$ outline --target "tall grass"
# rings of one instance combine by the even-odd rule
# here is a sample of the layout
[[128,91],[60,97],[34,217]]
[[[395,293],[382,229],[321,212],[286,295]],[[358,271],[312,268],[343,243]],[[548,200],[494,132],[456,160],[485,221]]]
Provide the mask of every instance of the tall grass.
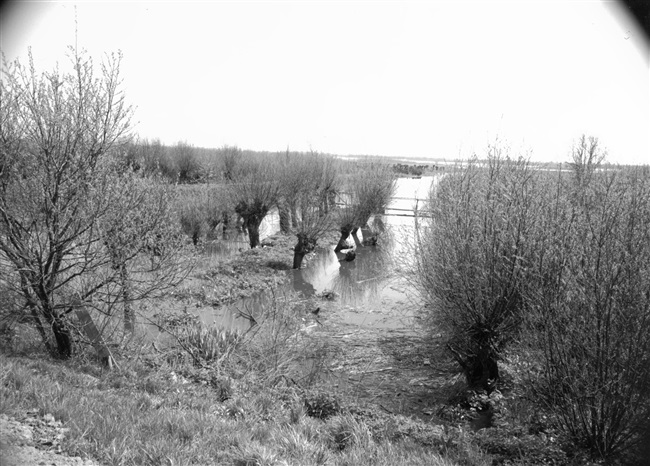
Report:
[[242,333],[236,329],[232,330],[223,328],[218,326],[205,326],[199,323],[197,323],[183,328],[178,338],[192,354],[193,358],[209,363],[213,363],[219,364],[228,357],[236,348],[242,337]]
[[166,367],[154,372],[137,363],[124,365],[122,371],[86,374],[72,364],[6,358],[3,354],[0,358],[0,413],[12,415],[27,409],[36,409],[39,415],[51,414],[68,429],[61,446],[69,454],[93,458],[105,464],[118,465],[145,464],[220,464],[381,465],[451,465],[460,464],[483,465],[489,463],[475,450],[471,457],[461,449],[447,452],[447,458],[440,456],[437,436],[429,437],[430,445],[399,434],[397,424],[393,433],[345,413],[324,421],[305,416],[299,392],[287,386],[261,387],[252,380],[235,381],[232,396],[222,401],[211,384],[198,385],[179,378]]

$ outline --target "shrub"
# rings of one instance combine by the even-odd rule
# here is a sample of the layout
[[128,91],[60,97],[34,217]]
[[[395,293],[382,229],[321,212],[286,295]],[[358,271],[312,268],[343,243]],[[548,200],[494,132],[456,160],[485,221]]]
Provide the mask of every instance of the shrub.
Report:
[[525,303],[523,297],[531,252],[536,244],[528,239],[534,236],[536,229],[537,196],[532,182],[534,174],[528,162],[522,159],[512,160],[502,155],[499,148],[491,146],[486,163],[475,160],[445,177],[430,194],[428,215],[418,223],[415,259],[415,284],[426,303],[425,316],[433,333],[439,333],[442,328],[447,336],[447,347],[464,372],[469,385],[491,390],[499,376],[498,363],[504,351],[518,334]]
[[342,451],[350,447],[358,447],[363,450],[367,451],[372,447],[374,443],[371,431],[363,421],[358,420],[353,416],[348,414],[338,416],[331,421],[328,425],[334,451]]
[[338,399],[334,394],[316,389],[315,391],[306,393],[304,396],[304,404],[306,412],[308,416],[323,420],[340,413],[341,411],[341,407]]
[[598,169],[597,140],[583,138],[574,151],[574,162],[571,174],[566,173],[557,180],[555,202],[548,206],[544,214],[545,241],[536,258],[536,273],[527,298],[531,304],[531,342],[541,353],[542,373],[535,389],[541,401],[555,412],[561,428],[600,457],[615,456],[641,441],[650,414],[650,255],[650,176],[641,169]]
[[299,386],[309,385],[316,377],[315,372],[322,370],[323,361],[329,354],[323,342],[315,339],[312,335],[303,331],[304,323],[301,314],[296,312],[297,296],[292,293],[282,296],[276,296],[277,290],[271,290],[271,296],[262,296],[259,308],[239,310],[240,316],[251,321],[251,326],[237,352],[238,368],[254,375],[256,379],[272,387],[281,382]]
[[204,361],[209,362],[221,362],[230,355],[242,338],[242,334],[236,330],[230,330],[215,326],[206,327],[199,323],[183,328],[180,333],[179,339],[195,359],[199,358]]

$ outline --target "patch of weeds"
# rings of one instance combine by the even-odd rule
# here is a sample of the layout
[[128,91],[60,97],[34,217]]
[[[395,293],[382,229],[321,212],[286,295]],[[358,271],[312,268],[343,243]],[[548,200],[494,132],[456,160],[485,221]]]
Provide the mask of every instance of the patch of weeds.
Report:
[[277,446],[279,451],[286,457],[296,460],[296,464],[323,465],[327,463],[331,456],[326,445],[322,441],[324,436],[321,432],[316,438],[309,436],[309,431],[307,436],[301,426],[292,426],[287,428],[275,429],[273,433],[273,441]]
[[298,424],[305,418],[306,414],[305,408],[303,404],[297,404],[290,407],[289,410],[289,424]]
[[274,270],[290,270],[292,266],[292,265],[287,262],[287,261],[269,260],[265,265],[270,268]]
[[30,380],[33,376],[29,371],[19,367],[13,367],[6,371],[3,371],[0,375],[0,384],[5,388],[9,390],[21,391],[29,384]]
[[270,448],[263,445],[258,442],[251,442],[244,445],[239,445],[233,449],[233,466],[274,466],[278,465],[280,459],[278,453],[274,451]]
[[238,344],[242,337],[241,332],[216,326],[205,327],[200,323],[181,328],[181,330],[179,338],[195,358],[199,358],[207,362],[215,361],[220,362],[226,358]]
[[158,376],[153,374],[147,376],[142,380],[137,383],[137,387],[141,390],[151,395],[155,395],[166,391],[168,384],[167,382],[163,380]]
[[245,403],[241,398],[226,401],[225,413],[229,418],[240,420],[246,417]]
[[342,409],[338,397],[333,393],[317,390],[306,392],[304,398],[304,404],[306,412],[308,416],[324,420],[330,417],[341,413]]
[[480,447],[494,457],[493,465],[507,464],[531,464],[562,465],[567,464],[567,456],[555,437],[530,435],[522,428],[492,428],[482,430],[476,433],[474,437]]
[[253,399],[253,406],[255,410],[255,417],[262,420],[267,421],[271,421],[278,412],[279,410],[278,401],[275,396],[271,393],[261,393]]
[[210,381],[210,385],[216,393],[217,399],[221,402],[227,401],[232,397],[234,390],[233,386],[232,379],[226,376],[214,375]]
[[337,416],[331,419],[328,423],[328,427],[332,448],[334,451],[342,451],[349,447],[358,447],[364,450],[369,450],[374,442],[372,434],[369,428],[364,422],[357,419],[351,415],[347,414]]
[[476,430],[484,428],[491,427],[497,423],[496,419],[502,417],[506,412],[505,399],[499,390],[493,390],[489,395],[486,391],[480,390],[475,390],[461,389],[449,399],[449,403],[441,405],[436,414],[441,419],[455,425],[461,423],[466,423],[471,429]]

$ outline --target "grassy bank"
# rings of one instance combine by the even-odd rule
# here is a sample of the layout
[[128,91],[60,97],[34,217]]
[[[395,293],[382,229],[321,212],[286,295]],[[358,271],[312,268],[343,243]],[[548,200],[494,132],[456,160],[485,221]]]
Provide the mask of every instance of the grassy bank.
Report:
[[[177,323],[183,346],[161,351],[150,345],[132,341],[113,349],[119,366],[111,371],[102,369],[88,350],[65,362],[48,358],[40,348],[29,344],[6,346],[0,360],[0,413],[21,418],[21,413],[37,411],[40,416],[50,414],[68,430],[60,445],[67,454],[93,458],[106,465],[193,464],[275,465],[280,464],[311,465],[420,465],[489,464],[486,458],[471,439],[459,429],[422,422],[384,412],[380,408],[359,404],[351,390],[337,389],[323,378],[332,350],[321,336],[307,332],[310,304],[292,295],[275,299],[251,331],[242,334],[212,327],[202,327],[194,321]],[[258,289],[267,288],[285,279],[291,255],[289,249],[294,237],[275,236],[267,240],[267,247],[245,251],[212,263],[204,261],[169,302],[199,298],[198,290],[212,280],[212,295],[199,297],[214,304],[247,295]],[[38,341],[29,329],[21,329],[21,342]],[[250,286],[238,288],[245,276]]]
[[[287,279],[294,236],[275,235],[265,241],[266,246],[218,259],[204,257],[176,293],[156,302],[151,309],[167,309],[169,331],[178,337],[178,344],[163,348],[135,339],[112,348],[119,366],[111,371],[102,369],[88,348],[67,361],[51,360],[35,342],[39,340],[30,328],[21,328],[20,338],[4,348],[0,361],[0,413],[19,418],[26,412],[51,415],[69,429],[60,444],[64,452],[112,465],[208,465],[465,465],[512,464],[589,464],[580,455],[566,456],[573,447],[559,436],[543,413],[523,395],[520,375],[531,369],[522,356],[513,356],[503,365],[508,387],[489,395],[466,391],[458,373],[446,362],[445,356],[397,338],[391,346],[393,372],[375,372],[371,363],[383,349],[368,336],[352,340],[339,338],[310,312],[319,304],[327,315],[335,311],[336,304],[289,294],[275,296],[248,331],[227,330],[199,324],[196,319],[184,319],[178,305],[218,305],[263,289],[270,289]],[[408,412],[419,416],[399,414],[373,392],[372,384],[391,390],[413,406]],[[350,384],[344,376],[333,377],[332,366],[346,367],[354,373],[367,373],[364,383]],[[419,392],[408,389],[428,374],[431,381]],[[431,366],[413,363],[424,358],[436,360]],[[328,237],[330,245],[337,241],[336,231]],[[428,407],[422,415],[422,401]]]
[[303,465],[334,464],[378,465],[413,464],[449,465],[456,464],[482,464],[479,453],[457,444],[457,440],[438,429],[416,425],[408,419],[357,414],[351,408],[336,405],[329,396],[280,384],[273,387],[261,386],[249,379],[233,382],[233,394],[222,402],[220,392],[213,384],[192,382],[167,367],[152,368],[137,362],[127,364],[121,371],[100,374],[91,366],[77,362],[59,363],[28,358],[8,358],[2,355],[2,398],[1,411],[10,415],[26,409],[37,409],[41,415],[50,413],[70,429],[62,445],[65,452],[82,456],[90,456],[106,464],[225,464],[248,465],[297,464]]

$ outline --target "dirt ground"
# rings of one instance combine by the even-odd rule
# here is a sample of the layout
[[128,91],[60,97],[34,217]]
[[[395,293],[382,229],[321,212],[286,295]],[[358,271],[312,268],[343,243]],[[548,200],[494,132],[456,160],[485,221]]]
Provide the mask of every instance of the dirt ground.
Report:
[[60,443],[65,434],[66,430],[60,421],[56,421],[52,415],[38,416],[37,412],[27,412],[22,416],[17,418],[0,415],[0,466],[98,466],[95,462],[77,457],[66,456],[61,452]]
[[[331,383],[347,394],[359,405],[375,405],[387,413],[416,417],[424,421],[437,422],[437,413],[461,383],[458,370],[443,353],[440,343],[426,334],[415,322],[414,303],[386,300],[372,310],[366,307],[354,308],[340,306],[336,301],[324,303],[318,315],[315,334],[326,340],[334,358],[328,369]],[[405,294],[407,285],[399,280],[391,286],[397,286]]]

